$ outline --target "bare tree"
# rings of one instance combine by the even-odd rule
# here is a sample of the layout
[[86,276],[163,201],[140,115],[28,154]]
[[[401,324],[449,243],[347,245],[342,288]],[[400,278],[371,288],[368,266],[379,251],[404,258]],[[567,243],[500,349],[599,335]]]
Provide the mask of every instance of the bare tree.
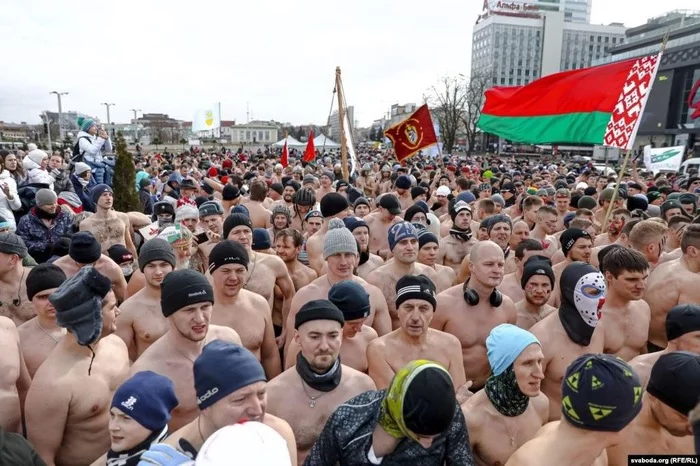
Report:
[[471,154],[475,146],[477,131],[477,123],[480,117],[484,101],[484,94],[489,84],[489,77],[485,74],[476,74],[467,79],[465,86],[466,105],[462,114],[462,125],[467,137],[467,155]]
[[451,153],[456,144],[458,134],[462,128],[463,120],[463,115],[467,101],[467,97],[464,86],[457,78],[451,77],[444,77],[438,85],[431,88],[426,100],[429,105],[434,116],[437,120],[440,128],[444,152]]

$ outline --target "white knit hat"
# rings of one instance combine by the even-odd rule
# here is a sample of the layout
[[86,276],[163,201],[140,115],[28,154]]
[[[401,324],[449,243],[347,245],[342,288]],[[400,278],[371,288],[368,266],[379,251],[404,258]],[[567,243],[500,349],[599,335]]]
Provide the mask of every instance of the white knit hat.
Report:
[[44,151],[40,149],[36,149],[31,151],[26,156],[32,161],[38,165],[40,165],[43,160],[47,158],[48,158],[48,154]]
[[253,421],[223,427],[208,438],[197,455],[196,466],[291,466],[291,461],[286,442],[282,436],[269,426]]

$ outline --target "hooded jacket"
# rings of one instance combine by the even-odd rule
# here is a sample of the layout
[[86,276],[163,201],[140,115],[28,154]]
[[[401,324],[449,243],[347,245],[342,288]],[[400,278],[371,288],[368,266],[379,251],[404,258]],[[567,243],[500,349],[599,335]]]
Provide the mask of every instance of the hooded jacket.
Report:
[[86,132],[80,131],[77,136],[80,151],[83,155],[84,160],[88,163],[99,165],[103,163],[102,151],[112,152],[113,148],[110,139],[104,139],[97,136],[93,136]]
[[54,178],[50,175],[46,169],[42,169],[41,166],[34,161],[28,155],[24,157],[22,163],[27,175],[27,183],[32,184],[39,183],[48,185],[50,190],[54,190]]
[[9,187],[10,195],[14,198],[10,201],[0,188],[0,216],[4,217],[10,225],[10,230],[14,232],[16,229],[15,217],[12,211],[21,209],[22,205],[17,190],[17,186],[15,180],[7,170],[3,170],[0,174],[0,185],[5,184]]

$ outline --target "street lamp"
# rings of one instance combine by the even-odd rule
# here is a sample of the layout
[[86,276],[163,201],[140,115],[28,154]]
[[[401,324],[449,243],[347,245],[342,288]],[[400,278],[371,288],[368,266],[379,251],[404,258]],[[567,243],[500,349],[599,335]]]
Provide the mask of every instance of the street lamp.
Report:
[[143,110],[139,109],[130,109],[134,114],[134,136],[135,144],[139,144],[138,133],[138,121],[137,123],[138,116],[137,114]]
[[105,105],[106,109],[107,118],[107,122],[108,128],[111,124],[110,113],[110,107],[116,105],[113,103],[101,103],[101,105]]
[[63,95],[67,95],[70,93],[66,92],[51,91],[49,95],[54,94],[57,96],[58,104],[58,117],[59,139],[63,139],[63,137],[62,104],[61,96]]

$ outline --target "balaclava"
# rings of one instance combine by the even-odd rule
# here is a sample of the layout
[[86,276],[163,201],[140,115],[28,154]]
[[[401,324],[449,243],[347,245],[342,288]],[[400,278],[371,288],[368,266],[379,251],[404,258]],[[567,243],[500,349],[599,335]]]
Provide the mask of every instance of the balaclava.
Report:
[[560,279],[561,304],[558,313],[561,322],[567,334],[572,341],[581,346],[588,346],[601,315],[600,311],[605,301],[606,284],[603,276],[594,266],[581,262],[573,262],[564,269]]

